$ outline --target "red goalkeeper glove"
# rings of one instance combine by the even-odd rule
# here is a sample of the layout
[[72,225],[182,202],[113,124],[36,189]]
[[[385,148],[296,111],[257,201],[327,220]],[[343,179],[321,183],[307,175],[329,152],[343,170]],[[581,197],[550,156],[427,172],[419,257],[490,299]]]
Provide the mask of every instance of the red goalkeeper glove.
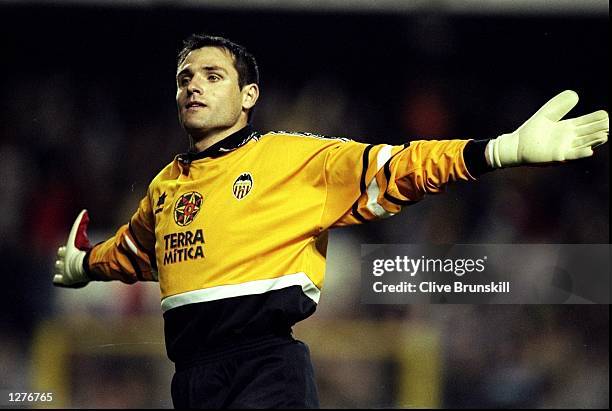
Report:
[[66,245],[59,247],[53,271],[53,285],[72,288],[81,288],[88,284],[90,280],[83,266],[83,261],[87,251],[92,248],[86,232],[89,221],[87,210],[82,210],[76,219],[71,229]]

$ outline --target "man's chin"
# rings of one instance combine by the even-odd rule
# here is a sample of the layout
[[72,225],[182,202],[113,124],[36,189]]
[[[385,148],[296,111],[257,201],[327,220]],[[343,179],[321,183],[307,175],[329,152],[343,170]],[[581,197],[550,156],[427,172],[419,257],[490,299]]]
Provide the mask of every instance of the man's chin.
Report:
[[199,122],[189,121],[183,123],[183,127],[186,132],[191,135],[195,135],[204,134],[210,129],[210,126],[204,122]]

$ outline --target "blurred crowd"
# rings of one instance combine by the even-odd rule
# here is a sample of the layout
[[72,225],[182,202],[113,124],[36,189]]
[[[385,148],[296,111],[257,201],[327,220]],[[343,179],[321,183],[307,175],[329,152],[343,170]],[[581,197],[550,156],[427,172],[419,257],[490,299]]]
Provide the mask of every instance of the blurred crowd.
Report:
[[[605,145],[591,159],[556,167],[504,170],[482,176],[479,182],[449,187],[446,193],[425,200],[387,221],[334,231],[331,238],[326,285],[316,317],[342,319],[395,319],[405,327],[422,323],[440,332],[442,344],[442,394],[440,406],[458,408],[609,407],[608,306],[489,305],[370,306],[359,304],[359,245],[363,243],[609,243],[609,145]],[[186,150],[188,142],[177,122],[172,99],[173,73],[169,70],[163,94],[146,94],[151,78],[130,71],[153,70],[145,60],[123,71],[134,79],[106,79],[98,70],[89,77],[93,57],[83,57],[85,68],[75,56],[73,64],[47,65],[29,55],[24,68],[11,70],[2,80],[0,122],[0,259],[6,292],[0,302],[0,390],[26,391],[30,383],[30,342],[41,321],[55,316],[87,313],[115,318],[140,315],[161,315],[158,290],[154,284],[127,286],[116,284],[75,291],[52,288],[50,274],[57,247],[63,243],[79,209],[88,208],[92,220],[90,234],[93,243],[104,240],[129,219],[153,176],[178,153]],[[562,68],[559,81],[549,85],[539,77],[547,68],[535,69],[534,79],[498,78],[495,67],[482,67],[482,62],[464,63],[478,55],[468,41],[497,33],[494,27],[476,29],[449,19],[418,18],[394,40],[399,47],[387,55],[375,37],[369,45],[356,23],[352,28],[365,51],[345,58],[346,66],[338,71],[323,70],[327,60],[301,61],[302,65],[321,66],[310,74],[304,66],[298,76],[278,67],[269,32],[242,41],[255,49],[270,49],[260,60],[262,75],[262,99],[255,112],[254,126],[261,130],[291,130],[354,138],[362,142],[399,144],[416,139],[447,138],[489,138],[514,129],[561,87],[575,87],[586,94],[584,110],[607,109],[607,82],[599,88],[575,79],[562,82],[562,76],[589,76],[589,67],[579,74]],[[323,406],[402,406],[393,401],[393,372],[386,372],[364,392],[360,403],[322,386]],[[131,385],[129,390],[118,391],[111,406],[170,406],[153,402]],[[319,380],[342,386],[342,381],[321,361]],[[324,56],[344,46],[337,41],[307,46],[320,49]],[[389,72],[389,61],[380,58],[405,52],[410,54]],[[601,25],[607,34],[607,20],[571,22],[572,28]],[[62,55],[96,52],[75,47]],[[90,383],[97,384],[96,365],[91,367]],[[377,26],[377,16],[357,18]],[[344,75],[349,66],[364,72]],[[295,58],[280,45],[276,53],[288,53],[287,59]],[[371,367],[354,368],[365,376]],[[378,60],[360,64],[361,58]],[[147,382],[132,376],[125,380]],[[17,42],[17,35],[4,40]],[[392,386],[382,392],[379,385]]]

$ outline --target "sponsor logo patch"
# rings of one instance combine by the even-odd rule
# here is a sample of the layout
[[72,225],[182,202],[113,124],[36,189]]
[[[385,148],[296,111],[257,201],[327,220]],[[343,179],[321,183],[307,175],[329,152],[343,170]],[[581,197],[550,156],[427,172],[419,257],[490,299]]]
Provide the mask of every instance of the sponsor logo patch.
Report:
[[176,224],[180,226],[187,226],[194,220],[201,208],[203,201],[203,196],[197,192],[193,191],[184,194],[179,198],[175,204],[174,211],[174,219]]
[[250,172],[245,172],[240,175],[235,181],[233,185],[232,191],[235,198],[239,200],[243,199],[245,197],[249,194],[253,187],[253,178]]
[[194,231],[188,231],[171,233],[164,236],[164,241],[165,249],[163,261],[163,265],[178,263],[201,258],[204,258],[204,246],[205,242],[203,230],[201,229],[197,229]]

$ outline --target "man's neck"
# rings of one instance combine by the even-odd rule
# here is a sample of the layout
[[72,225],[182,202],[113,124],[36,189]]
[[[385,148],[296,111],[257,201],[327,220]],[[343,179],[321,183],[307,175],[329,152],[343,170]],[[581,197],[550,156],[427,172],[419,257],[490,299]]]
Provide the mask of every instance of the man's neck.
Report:
[[238,131],[246,126],[248,124],[245,122],[237,122],[235,125],[229,128],[220,130],[212,130],[204,135],[196,138],[191,134],[189,135],[192,151],[201,152]]

